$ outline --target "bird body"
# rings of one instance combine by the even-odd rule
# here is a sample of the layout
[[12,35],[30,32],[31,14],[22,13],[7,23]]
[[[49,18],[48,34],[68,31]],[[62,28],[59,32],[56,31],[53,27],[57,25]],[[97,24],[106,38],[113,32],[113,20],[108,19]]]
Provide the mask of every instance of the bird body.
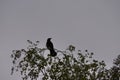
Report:
[[47,41],[46,46],[50,52],[50,55],[54,57],[54,56],[58,55],[57,54],[54,49],[53,43],[51,42],[51,38],[48,38]]
[[46,46],[49,50],[53,50],[54,49],[53,44],[50,40],[52,39],[50,38],[48,38],[47,41]]

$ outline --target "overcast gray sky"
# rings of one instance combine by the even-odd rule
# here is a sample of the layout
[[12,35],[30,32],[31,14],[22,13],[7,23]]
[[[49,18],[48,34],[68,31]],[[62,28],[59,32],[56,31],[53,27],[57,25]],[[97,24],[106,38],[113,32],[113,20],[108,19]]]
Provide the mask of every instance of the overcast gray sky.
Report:
[[17,80],[18,76],[10,76],[10,69],[12,65],[10,57],[12,50],[17,49],[26,48],[28,44],[26,42],[28,39],[34,41],[38,40],[40,41],[40,45],[41,47],[45,47],[45,42],[48,37],[53,37],[52,41],[54,42],[55,48],[62,50],[66,48],[67,46],[71,44],[77,47],[77,49],[83,50],[87,49],[91,52],[94,52],[95,54],[96,59],[103,60],[110,66],[111,66],[114,58],[119,54],[120,54],[120,0],[0,0],[0,53],[0,79],[3,80]]

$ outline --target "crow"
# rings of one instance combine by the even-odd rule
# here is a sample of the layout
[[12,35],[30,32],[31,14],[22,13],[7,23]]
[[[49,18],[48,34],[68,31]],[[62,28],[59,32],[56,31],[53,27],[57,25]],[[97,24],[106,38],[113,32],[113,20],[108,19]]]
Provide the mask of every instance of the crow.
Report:
[[52,38],[48,38],[46,44],[47,49],[50,51],[50,55],[53,57],[55,57],[57,54],[54,49],[53,43],[51,41]]

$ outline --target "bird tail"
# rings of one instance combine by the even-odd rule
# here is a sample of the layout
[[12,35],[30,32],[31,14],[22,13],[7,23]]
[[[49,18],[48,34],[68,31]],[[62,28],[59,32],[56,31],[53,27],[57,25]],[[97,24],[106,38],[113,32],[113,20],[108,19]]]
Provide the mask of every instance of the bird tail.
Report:
[[58,55],[57,54],[53,48],[51,51],[50,49],[50,55],[54,57],[54,56]]

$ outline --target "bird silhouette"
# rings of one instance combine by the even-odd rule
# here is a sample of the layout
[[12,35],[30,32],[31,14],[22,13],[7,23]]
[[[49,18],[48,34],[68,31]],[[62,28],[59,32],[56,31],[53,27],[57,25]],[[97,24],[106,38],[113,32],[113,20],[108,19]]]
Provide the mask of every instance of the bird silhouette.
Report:
[[48,38],[46,44],[46,46],[50,52],[50,55],[54,57],[58,54],[55,52],[53,43],[51,41],[52,38]]

